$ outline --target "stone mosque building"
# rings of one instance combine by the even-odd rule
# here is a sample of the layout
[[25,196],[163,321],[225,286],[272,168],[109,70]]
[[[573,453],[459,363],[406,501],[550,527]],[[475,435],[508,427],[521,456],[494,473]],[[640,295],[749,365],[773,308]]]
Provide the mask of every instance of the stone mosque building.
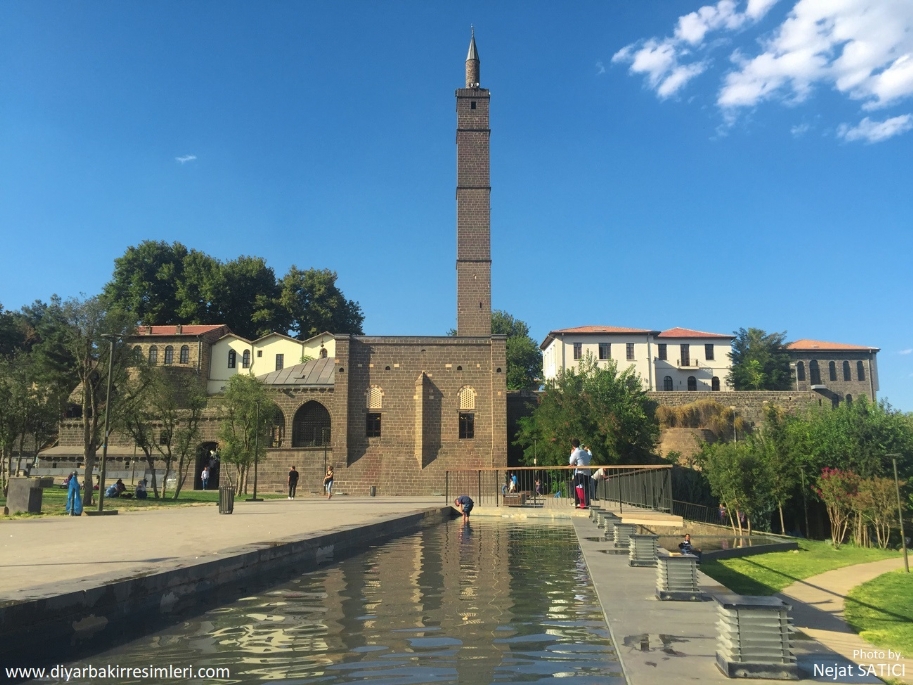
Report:
[[[334,465],[336,490],[355,495],[367,495],[373,485],[378,495],[442,493],[447,469],[506,466],[507,454],[506,336],[491,334],[490,165],[489,91],[480,86],[480,60],[473,35],[465,65],[465,86],[456,90],[457,142],[457,336],[387,337],[323,334],[304,342],[275,333],[254,341],[245,340],[219,325],[143,326],[129,342],[152,365],[162,365],[196,374],[212,394],[195,468],[194,486],[198,488],[201,466],[216,447],[219,423],[218,396],[232,373],[251,373],[267,383],[280,413],[266,458],[259,463],[259,489],[266,492],[284,489],[289,466],[295,465],[301,474],[303,492],[320,490],[326,464]],[[81,419],[62,422],[59,446],[41,454],[41,466],[66,466],[59,462],[81,461]],[[129,438],[112,436],[109,453],[109,480],[138,467],[136,452]]]

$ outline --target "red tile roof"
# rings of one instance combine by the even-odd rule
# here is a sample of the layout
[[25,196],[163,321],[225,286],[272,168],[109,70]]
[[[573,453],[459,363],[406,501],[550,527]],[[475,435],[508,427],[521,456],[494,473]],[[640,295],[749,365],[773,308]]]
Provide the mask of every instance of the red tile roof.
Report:
[[181,335],[196,336],[223,329],[228,333],[228,327],[223,324],[206,325],[194,324],[181,325],[181,332],[178,333],[176,325],[138,326],[135,334],[141,336],[172,336]]
[[730,335],[706,332],[677,327],[666,330],[658,334],[656,338],[703,338],[726,339],[732,339],[736,336]]
[[812,351],[816,350],[829,351],[845,351],[849,350],[856,351],[878,351],[879,348],[872,347],[830,342],[807,339],[802,339],[786,344],[786,349],[797,351]]
[[561,334],[582,334],[615,333],[627,333],[644,334],[652,332],[650,329],[644,329],[624,327],[608,326],[596,326],[592,325],[550,331],[550,335]]

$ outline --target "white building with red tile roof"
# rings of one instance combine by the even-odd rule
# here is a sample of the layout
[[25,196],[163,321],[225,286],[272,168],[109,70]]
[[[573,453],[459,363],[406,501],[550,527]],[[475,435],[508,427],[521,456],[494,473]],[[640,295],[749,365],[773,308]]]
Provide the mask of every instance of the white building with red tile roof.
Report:
[[611,359],[620,371],[632,366],[641,378],[645,390],[674,391],[708,391],[731,390],[726,381],[731,366],[730,351],[734,336],[682,328],[673,328],[663,331],[649,329],[609,326],[582,326],[551,331],[540,346],[543,356],[543,370],[545,380],[555,379],[562,370],[577,367],[582,360],[591,356],[598,365],[607,365]]

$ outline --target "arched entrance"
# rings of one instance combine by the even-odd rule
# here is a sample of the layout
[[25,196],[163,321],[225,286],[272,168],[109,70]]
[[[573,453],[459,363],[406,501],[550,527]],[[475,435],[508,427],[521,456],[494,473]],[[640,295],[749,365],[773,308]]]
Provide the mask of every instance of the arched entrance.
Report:
[[293,421],[292,447],[320,447],[330,443],[331,436],[331,418],[327,409],[317,401],[309,401],[300,407],[295,414]]
[[216,442],[203,442],[197,449],[193,479],[193,490],[202,490],[202,485],[201,474],[204,466],[209,465],[210,469],[210,476],[207,487],[208,491],[217,489],[219,485],[220,467],[220,461],[217,452],[218,446]]

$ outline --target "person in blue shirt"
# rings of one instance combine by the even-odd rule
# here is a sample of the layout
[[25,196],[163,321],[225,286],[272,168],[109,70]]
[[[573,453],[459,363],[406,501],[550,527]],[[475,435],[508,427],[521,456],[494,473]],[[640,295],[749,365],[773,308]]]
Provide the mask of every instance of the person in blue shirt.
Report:
[[459,495],[454,501],[454,506],[462,513],[463,525],[469,525],[469,516],[474,504],[473,500],[467,495]]

